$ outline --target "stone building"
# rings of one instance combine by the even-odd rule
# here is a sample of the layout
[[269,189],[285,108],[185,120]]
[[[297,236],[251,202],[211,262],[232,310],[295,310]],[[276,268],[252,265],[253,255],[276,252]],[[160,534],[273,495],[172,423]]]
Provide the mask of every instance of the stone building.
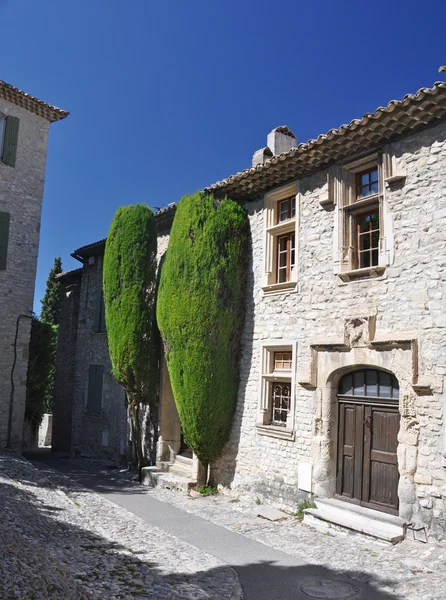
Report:
[[21,448],[25,402],[25,391],[28,360],[28,350],[36,271],[49,127],[51,123],[65,118],[69,113],[44,102],[0,80],[0,329],[0,447],[10,446],[16,448]]
[[[316,495],[319,507],[307,514],[315,521],[327,520],[353,527],[354,519],[374,519],[376,532],[384,525],[404,533],[404,527],[436,537],[446,536],[446,430],[444,425],[446,360],[446,178],[446,83],[422,90],[300,145],[288,127],[280,127],[269,133],[266,147],[254,153],[252,167],[206,188],[218,198],[226,195],[243,204],[249,215],[252,241],[252,267],[247,284],[247,313],[243,336],[238,403],[230,439],[215,467],[216,479],[235,494],[248,493],[283,507],[293,508],[301,497]],[[173,402],[166,369],[162,371],[159,458],[171,461],[181,449],[180,426]],[[168,222],[175,210],[174,205],[161,213],[166,229],[160,231],[160,254],[168,243]],[[85,426],[73,410],[73,433],[77,428],[84,438]],[[87,373],[87,363],[82,368],[85,382]]]

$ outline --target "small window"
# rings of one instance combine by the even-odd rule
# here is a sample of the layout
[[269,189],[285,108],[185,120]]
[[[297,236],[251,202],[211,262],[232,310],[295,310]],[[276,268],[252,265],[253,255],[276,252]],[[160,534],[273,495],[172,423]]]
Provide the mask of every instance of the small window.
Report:
[[292,270],[295,266],[295,233],[291,233],[284,236],[279,237],[277,241],[278,246],[277,255],[278,264],[277,267],[277,282],[280,283],[291,281],[291,274]]
[[291,370],[292,360],[292,352],[274,352],[274,370]]
[[262,346],[262,372],[260,409],[257,427],[260,434],[289,439],[293,436],[294,406],[295,380],[294,376],[295,368],[294,361],[296,353],[295,343],[287,344],[273,342],[272,345]]
[[278,218],[277,222],[280,223],[285,221],[291,219],[295,218],[296,200],[295,196],[278,202],[277,213],[278,211]]
[[91,415],[97,416],[101,416],[102,410],[102,400],[103,378],[104,367],[101,365],[90,364],[89,367],[86,412]]
[[379,193],[379,182],[378,169],[376,166],[371,169],[358,173],[356,179],[357,183],[356,198],[361,199],[371,195],[375,195]]

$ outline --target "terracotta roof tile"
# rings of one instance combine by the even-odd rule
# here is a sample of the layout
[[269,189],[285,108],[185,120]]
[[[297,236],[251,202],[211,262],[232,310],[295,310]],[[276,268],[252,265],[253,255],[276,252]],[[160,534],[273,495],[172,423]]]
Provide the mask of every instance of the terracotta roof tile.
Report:
[[206,188],[205,191],[220,196],[227,194],[236,200],[248,199],[301,176],[306,173],[320,169],[336,161],[341,161],[357,153],[364,152],[405,135],[408,135],[421,127],[446,118],[446,82],[437,82],[430,88],[422,88],[415,94],[409,94],[399,101],[393,100],[385,107],[380,107],[373,113],[367,113],[360,119],[354,119],[350,123],[329,131],[290,150],[268,160],[264,163],[237,173]]
[[1,80],[0,81],[0,97],[29,111],[45,119],[50,122],[54,122],[66,118],[70,113],[54,106],[46,103],[39,99]]

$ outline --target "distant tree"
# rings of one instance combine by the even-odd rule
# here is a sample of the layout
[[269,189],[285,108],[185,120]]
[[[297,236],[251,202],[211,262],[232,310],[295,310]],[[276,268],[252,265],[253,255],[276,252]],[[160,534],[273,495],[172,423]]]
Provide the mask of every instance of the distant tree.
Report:
[[54,259],[54,264],[49,273],[46,285],[46,290],[43,298],[41,301],[42,307],[40,317],[40,321],[53,325],[59,325],[60,301],[60,297],[61,283],[57,280],[56,276],[62,272],[62,264],[60,256]]
[[106,241],[103,269],[103,281],[106,325],[109,350],[114,377],[127,393],[129,413],[131,422],[133,444],[136,461],[139,469],[147,462],[144,452],[144,437],[147,431],[146,426],[141,417],[141,405],[148,405],[152,437],[152,442],[149,449],[151,462],[156,459],[156,444],[159,389],[159,336],[155,320],[156,297],[156,259],[157,243],[155,219],[152,210],[148,207],[140,204],[119,208],[116,212]]
[[57,327],[41,321],[33,317],[31,328],[26,390],[25,417],[32,429],[35,430],[39,427],[44,413],[49,411],[52,405],[52,401],[54,369],[57,335]]
[[236,403],[239,378],[239,359],[240,339],[244,317],[244,292],[247,264],[249,225],[246,212],[239,204],[227,198],[219,200],[203,193],[182,197],[178,205],[171,231],[168,248],[161,273],[157,306],[157,319],[163,340],[170,379],[184,434],[185,440],[201,462],[198,485],[205,485],[208,475],[208,463],[215,459],[228,439]]

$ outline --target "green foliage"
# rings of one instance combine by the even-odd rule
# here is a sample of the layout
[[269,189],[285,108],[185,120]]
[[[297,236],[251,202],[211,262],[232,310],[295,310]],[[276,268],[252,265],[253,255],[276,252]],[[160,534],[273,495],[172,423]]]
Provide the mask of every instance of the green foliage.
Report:
[[29,354],[26,390],[25,419],[34,427],[38,427],[42,419],[43,413],[51,411],[53,390],[54,369],[57,335],[57,327],[40,321],[36,318],[32,319]]
[[249,228],[248,218],[244,209],[230,199],[216,200],[210,195],[198,194],[183,197],[179,203],[172,227],[168,250],[162,269],[158,297],[157,318],[164,342],[167,363],[174,396],[186,441],[204,464],[216,458],[224,443],[228,440],[237,398],[239,345],[244,315],[244,294]]
[[304,517],[304,510],[310,508],[317,508],[317,506],[313,500],[303,500],[298,504],[297,511],[294,515],[295,516],[301,521]]
[[205,496],[214,495],[218,494],[218,488],[215,486],[203,486],[198,489],[198,491],[199,493]]
[[60,297],[61,283],[56,279],[56,275],[62,273],[62,265],[60,256],[54,259],[54,264],[51,270],[50,270],[46,284],[46,290],[43,299],[41,300],[42,308],[40,318],[41,321],[52,325],[59,325],[60,301]]
[[159,381],[159,336],[155,321],[156,298],[156,259],[157,241],[154,214],[149,207],[142,205],[135,205],[119,208],[114,217],[106,243],[103,268],[103,280],[106,326],[113,373],[118,382],[125,390],[128,398],[138,464],[141,467],[143,457],[139,416],[140,403],[149,404],[151,419],[155,419],[157,408]]

